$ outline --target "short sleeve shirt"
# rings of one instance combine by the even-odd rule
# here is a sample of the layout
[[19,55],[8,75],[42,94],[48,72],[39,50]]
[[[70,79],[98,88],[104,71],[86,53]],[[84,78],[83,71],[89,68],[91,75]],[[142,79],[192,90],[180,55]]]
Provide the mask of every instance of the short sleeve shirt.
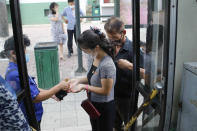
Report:
[[102,79],[113,79],[113,83],[112,88],[109,95],[107,96],[102,95],[91,92],[91,101],[96,102],[108,102],[114,100],[114,87],[116,79],[116,68],[112,59],[110,56],[105,56],[101,61],[96,70],[92,76],[90,80],[91,85],[96,87],[100,88],[102,87],[101,80]]
[[[122,98],[130,98],[131,93],[132,89],[132,71],[128,69],[123,69],[119,68],[116,62],[117,61],[120,59],[124,59],[129,61],[129,62],[133,63],[133,42],[131,42],[126,36],[126,40],[123,46],[115,57],[116,69],[117,70],[116,75],[117,80],[115,86],[115,97]],[[144,57],[142,53],[140,53],[140,67],[141,67],[145,66],[143,64]]]
[[[16,92],[16,95],[21,90],[19,76],[17,64],[16,64],[12,62],[9,63],[9,64],[6,72],[8,72],[10,73],[7,74],[5,79],[10,83],[12,83],[13,87]],[[39,93],[39,91],[35,82],[32,77],[29,77],[29,81],[30,91],[32,99],[33,101],[35,98]],[[34,103],[36,117],[38,122],[39,121],[40,121],[42,117],[43,111],[42,103],[41,102],[39,103]],[[27,118],[27,117],[24,104],[22,101],[21,103],[19,103],[20,106],[26,118]],[[12,70],[14,71],[9,72],[10,71],[8,70]]]
[[[68,22],[68,24],[67,29],[70,30],[74,30],[75,25],[76,25],[75,17],[75,13],[73,12],[76,10],[73,10],[69,7],[65,7],[67,8],[64,8],[62,15],[63,16],[65,16],[67,18]],[[83,16],[83,13],[80,9],[80,16]]]

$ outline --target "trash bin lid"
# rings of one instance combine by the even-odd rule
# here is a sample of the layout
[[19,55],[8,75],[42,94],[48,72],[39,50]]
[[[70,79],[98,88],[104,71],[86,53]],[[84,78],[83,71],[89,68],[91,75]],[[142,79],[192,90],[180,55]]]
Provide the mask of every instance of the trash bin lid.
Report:
[[39,42],[39,44],[38,42],[34,48],[35,49],[44,49],[57,48],[57,43],[53,42]]
[[189,63],[184,63],[184,68],[188,70],[197,75],[197,62],[187,62]]

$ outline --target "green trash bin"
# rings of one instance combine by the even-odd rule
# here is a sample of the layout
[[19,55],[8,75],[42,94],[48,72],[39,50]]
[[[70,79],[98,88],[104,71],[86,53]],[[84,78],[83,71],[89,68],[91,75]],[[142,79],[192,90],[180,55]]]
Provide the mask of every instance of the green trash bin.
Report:
[[60,79],[59,70],[58,47],[56,43],[52,42],[44,42],[40,43],[37,43],[35,47],[34,48],[35,57],[37,73],[38,83],[39,88],[46,89],[48,89],[52,87],[58,83],[59,83]]

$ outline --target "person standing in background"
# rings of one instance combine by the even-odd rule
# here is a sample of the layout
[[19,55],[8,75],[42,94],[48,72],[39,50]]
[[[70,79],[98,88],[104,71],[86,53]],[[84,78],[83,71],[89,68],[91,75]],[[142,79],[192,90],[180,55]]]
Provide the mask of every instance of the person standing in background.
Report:
[[50,12],[49,17],[51,24],[51,30],[54,42],[55,41],[58,45],[59,43],[60,55],[60,60],[63,60],[64,59],[63,54],[63,44],[64,44],[66,40],[66,36],[64,32],[64,27],[61,16],[59,15],[58,4],[54,2],[52,4],[51,2],[49,9],[50,7],[51,14]]
[[[68,40],[67,44],[68,48],[68,58],[72,57],[71,56],[72,53],[73,55],[73,36],[74,34],[75,41],[76,43],[76,28],[75,13],[75,5],[74,0],[68,0],[68,7],[67,7],[63,10],[62,17],[62,18],[66,24],[68,24],[67,26]],[[83,14],[81,10],[80,11],[80,15],[83,16]]]

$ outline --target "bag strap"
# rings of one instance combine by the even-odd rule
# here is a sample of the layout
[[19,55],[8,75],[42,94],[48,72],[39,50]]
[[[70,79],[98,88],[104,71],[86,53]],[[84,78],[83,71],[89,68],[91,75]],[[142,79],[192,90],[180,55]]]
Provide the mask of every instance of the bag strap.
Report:
[[5,81],[7,77],[9,73],[10,73],[17,70],[18,69],[13,68],[15,69],[11,69],[6,72],[5,77]]

